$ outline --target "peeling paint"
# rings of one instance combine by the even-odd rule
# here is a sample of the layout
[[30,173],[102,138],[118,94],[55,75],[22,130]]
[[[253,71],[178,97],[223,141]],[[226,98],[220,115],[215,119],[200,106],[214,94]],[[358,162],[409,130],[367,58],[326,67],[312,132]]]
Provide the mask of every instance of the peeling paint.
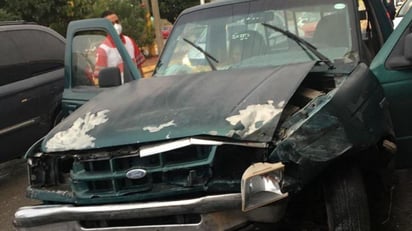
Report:
[[151,133],[160,131],[161,129],[172,126],[176,126],[176,123],[175,125],[174,120],[170,121],[164,124],[162,124],[158,126],[153,125],[149,126],[143,128],[143,130],[151,132]]
[[70,149],[80,149],[94,147],[95,143],[94,142],[95,138],[87,134],[86,133],[92,130],[97,126],[102,124],[108,121],[107,114],[110,110],[104,110],[96,113],[92,113],[88,112],[83,118],[79,118],[73,122],[73,125],[69,129],[65,131],[61,131],[55,134],[52,138],[48,140],[45,146],[48,151],[58,151]]
[[240,124],[242,125],[243,130],[233,130],[228,133],[230,134],[237,134],[241,136],[247,135],[251,134],[256,131],[270,121],[276,116],[282,112],[285,101],[280,102],[275,108],[274,102],[270,99],[267,104],[249,105],[246,109],[240,110],[238,115],[232,116],[225,119],[233,126]]
[[218,132],[216,131],[209,131],[209,133],[207,134],[212,135],[218,135]]

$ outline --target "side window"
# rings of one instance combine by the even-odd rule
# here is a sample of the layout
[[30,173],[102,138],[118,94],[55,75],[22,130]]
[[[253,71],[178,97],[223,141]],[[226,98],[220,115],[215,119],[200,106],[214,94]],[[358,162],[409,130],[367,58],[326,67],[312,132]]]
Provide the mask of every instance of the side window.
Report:
[[389,69],[398,70],[410,70],[412,66],[412,32],[410,27],[407,27],[407,28],[402,34],[394,46],[390,54],[385,62],[385,67]]
[[[114,43],[112,38],[103,31],[83,31],[85,32],[80,32],[75,35],[72,42],[72,51],[71,55],[72,59],[72,67],[71,71],[72,83],[72,87],[76,88],[80,88],[83,86],[95,86],[95,87],[107,85],[119,85],[124,82],[130,81],[131,78],[128,74],[128,70],[124,70],[123,60]],[[115,72],[110,74],[114,78],[105,78],[105,83],[102,85],[100,73],[104,70],[110,70]],[[129,51],[126,44],[126,50]],[[116,77],[116,72],[118,76]]]
[[25,59],[21,54],[18,48],[11,38],[10,32],[6,31],[7,32],[0,32],[0,49],[1,53],[0,58],[0,86],[6,85],[14,82],[19,81],[28,77],[28,69],[25,63],[26,63]]
[[29,71],[29,77],[44,73],[64,67],[64,52],[65,46],[64,42],[60,39],[49,33],[45,31],[39,30],[22,30],[12,31],[13,35],[13,41],[19,49],[27,63],[27,67]]

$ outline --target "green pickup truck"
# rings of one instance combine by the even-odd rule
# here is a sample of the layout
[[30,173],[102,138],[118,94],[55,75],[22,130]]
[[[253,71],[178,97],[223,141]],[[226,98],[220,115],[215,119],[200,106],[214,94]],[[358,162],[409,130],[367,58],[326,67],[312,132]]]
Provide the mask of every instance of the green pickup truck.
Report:
[[[407,109],[412,106],[412,35],[410,27],[412,13],[407,15],[394,32],[381,0],[316,0],[312,1],[290,0],[229,0],[215,2],[187,9],[180,14],[160,56],[152,78],[141,78],[111,24],[102,18],[72,22],[68,28],[66,58],[66,84],[63,96],[64,120],[28,150],[26,155],[29,175],[28,197],[42,201],[42,205],[22,207],[15,213],[14,224],[17,230],[312,230],[378,230],[391,184],[385,179],[395,169],[412,167],[412,111]],[[123,72],[114,67],[100,71],[98,87],[90,81],[96,47],[105,36],[112,37],[125,63]]]

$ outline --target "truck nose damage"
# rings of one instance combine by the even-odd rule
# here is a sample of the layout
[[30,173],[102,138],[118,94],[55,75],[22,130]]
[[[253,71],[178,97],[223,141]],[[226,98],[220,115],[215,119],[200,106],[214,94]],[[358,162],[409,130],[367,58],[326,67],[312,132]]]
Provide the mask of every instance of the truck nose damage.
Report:
[[[364,63],[361,46],[358,16],[358,1],[344,0],[338,3],[327,0],[305,1],[244,0],[240,1],[221,1],[185,10],[176,23],[152,78],[135,80],[118,87],[103,91],[72,113],[27,152],[30,185],[26,191],[30,198],[43,201],[46,205],[21,208],[15,215],[15,226],[23,230],[38,230],[42,228],[58,228],[102,230],[243,230],[263,224],[268,225],[270,230],[303,230],[322,229],[338,230],[346,224],[355,224],[357,228],[343,230],[368,230],[369,225],[367,193],[361,177],[365,170],[373,176],[388,162],[388,152],[381,144],[391,143],[393,133],[385,97],[379,83]],[[306,33],[304,15],[315,15],[310,23],[312,27],[334,16],[343,17],[339,22],[330,20],[337,29],[342,24],[345,28],[339,44],[320,43],[318,49],[312,42],[319,36],[327,40],[328,34]],[[84,40],[96,30],[95,26],[80,34]],[[232,57],[237,45],[240,47],[239,57]],[[349,209],[340,209],[342,199]],[[104,23],[96,20],[93,25]]]

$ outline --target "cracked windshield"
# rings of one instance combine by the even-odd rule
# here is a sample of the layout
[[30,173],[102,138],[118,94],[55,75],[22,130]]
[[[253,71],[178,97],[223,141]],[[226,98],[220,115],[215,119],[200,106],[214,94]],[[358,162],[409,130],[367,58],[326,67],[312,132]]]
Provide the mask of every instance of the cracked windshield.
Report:
[[351,37],[351,28],[354,23],[349,20],[355,18],[349,14],[351,6],[348,2],[340,1],[335,2],[327,1],[303,1],[271,2],[266,4],[256,5],[252,3],[242,3],[231,5],[207,14],[201,11],[194,12],[179,19],[164,51],[157,70],[157,76],[214,71],[251,67],[274,66],[313,60],[330,65],[337,62],[346,63],[357,61],[357,53]]

